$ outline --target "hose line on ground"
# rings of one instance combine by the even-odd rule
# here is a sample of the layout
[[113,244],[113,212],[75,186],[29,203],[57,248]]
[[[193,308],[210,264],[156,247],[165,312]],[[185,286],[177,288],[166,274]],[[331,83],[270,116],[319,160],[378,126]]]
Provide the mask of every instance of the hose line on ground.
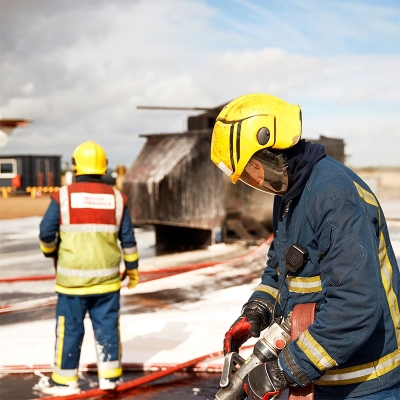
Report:
[[[180,364],[167,368],[164,370],[155,372],[139,378],[123,383],[116,387],[116,389],[112,391],[108,391],[99,389],[94,389],[83,391],[77,394],[65,396],[46,397],[46,400],[67,400],[90,399],[99,398],[112,395],[114,393],[118,393],[125,392],[146,384],[150,383],[179,371],[192,367],[199,363],[211,358],[215,358],[223,356],[223,351],[218,351],[201,356]],[[252,346],[242,346],[242,350],[254,347]],[[33,400],[37,399],[29,399]]]

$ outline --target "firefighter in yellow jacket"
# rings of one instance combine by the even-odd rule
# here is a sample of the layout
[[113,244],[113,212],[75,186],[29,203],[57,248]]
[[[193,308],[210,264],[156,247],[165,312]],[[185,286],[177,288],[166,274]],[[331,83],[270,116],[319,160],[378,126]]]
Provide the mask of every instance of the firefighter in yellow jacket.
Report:
[[84,318],[88,311],[93,327],[96,343],[99,385],[100,389],[114,389],[119,382],[122,374],[121,359],[121,348],[119,328],[120,292],[121,282],[120,277],[121,245],[127,274],[129,278],[128,288],[133,288],[139,282],[138,265],[138,254],[134,232],[127,206],[127,198],[121,192],[102,182],[102,177],[107,171],[107,157],[102,147],[92,141],[87,141],[76,148],[72,157],[72,163],[74,168],[75,182],[62,188],[52,196],[51,202],[40,224],[40,247],[45,256],[54,258],[56,267],[56,290],[58,297],[56,312],[56,338],[54,368],[51,378],[42,378],[34,388],[44,394],[59,395],[75,394],[80,391],[78,383],[78,369],[82,342],[84,335]]

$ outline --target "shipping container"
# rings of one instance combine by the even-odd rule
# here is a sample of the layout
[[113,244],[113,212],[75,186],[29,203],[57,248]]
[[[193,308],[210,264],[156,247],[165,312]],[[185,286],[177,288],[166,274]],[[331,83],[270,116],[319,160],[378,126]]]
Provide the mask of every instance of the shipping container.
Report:
[[17,192],[24,192],[33,187],[52,188],[61,186],[61,156],[57,155],[0,155],[0,187],[11,188]]

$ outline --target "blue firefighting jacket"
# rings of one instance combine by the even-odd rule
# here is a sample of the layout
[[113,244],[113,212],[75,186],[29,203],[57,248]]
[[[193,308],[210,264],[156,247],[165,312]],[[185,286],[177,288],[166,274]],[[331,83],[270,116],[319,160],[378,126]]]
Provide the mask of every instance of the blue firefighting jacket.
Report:
[[[274,240],[270,248],[267,263],[261,282],[251,298],[263,298],[273,304],[276,300],[276,312],[286,316],[296,304],[316,302],[317,306],[315,320],[304,333],[280,354],[279,361],[284,371],[298,383],[314,382],[316,399],[330,399],[360,396],[380,391],[393,385],[400,380],[400,322],[399,301],[400,289],[399,270],[391,244],[384,214],[377,199],[368,186],[353,172],[330,157],[324,157],[315,164],[300,195],[285,203],[283,198],[275,196],[274,207]],[[305,265],[294,273],[289,272],[285,279],[285,253],[292,244],[298,244],[307,250]]]

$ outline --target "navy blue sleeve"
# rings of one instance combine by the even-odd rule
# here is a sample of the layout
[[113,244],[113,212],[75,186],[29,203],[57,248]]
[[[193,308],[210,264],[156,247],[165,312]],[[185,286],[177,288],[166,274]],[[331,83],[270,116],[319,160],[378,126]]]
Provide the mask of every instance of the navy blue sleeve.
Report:
[[59,228],[60,211],[58,203],[52,199],[48,208],[40,224],[39,229],[39,233],[40,247],[43,253],[47,257],[53,257],[53,258],[57,256],[57,243]]
[[128,208],[125,206],[118,237],[121,243],[122,248],[124,253],[124,260],[126,269],[133,269],[138,268],[139,255],[138,254],[137,245],[134,233],[134,227],[131,220]]

